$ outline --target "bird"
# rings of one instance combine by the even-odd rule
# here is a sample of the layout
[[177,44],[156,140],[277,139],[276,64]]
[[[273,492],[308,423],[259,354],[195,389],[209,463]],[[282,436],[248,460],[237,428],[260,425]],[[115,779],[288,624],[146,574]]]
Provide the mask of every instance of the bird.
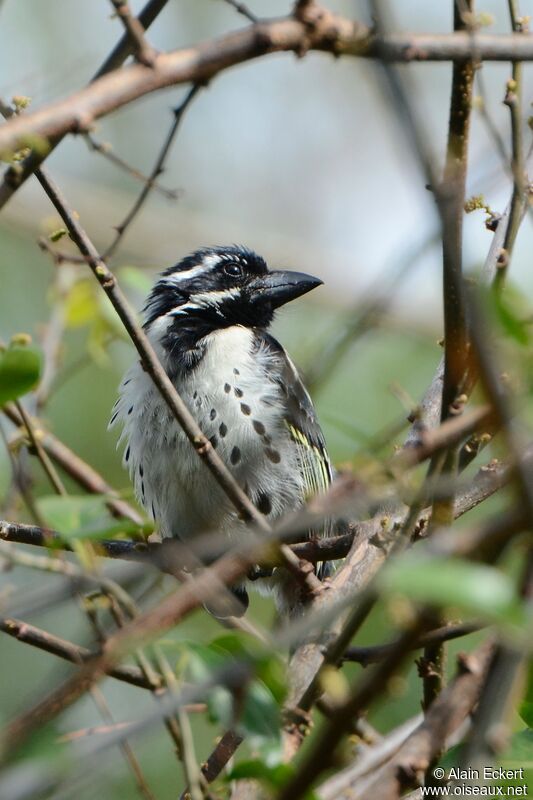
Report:
[[[246,494],[270,523],[304,505],[312,497],[327,492],[332,480],[332,467],[313,403],[288,353],[268,330],[278,308],[323,284],[319,278],[286,269],[269,269],[264,259],[246,246],[234,245],[201,248],[160,274],[148,296],[143,312],[143,327],[172,383],[207,437]],[[139,361],[135,362],[123,377],[109,426],[122,425],[119,445],[123,445],[123,465],[129,472],[138,500],[156,523],[160,535],[190,542],[205,532],[216,531],[234,540],[247,529],[235,508],[200,459]],[[304,604],[295,577],[278,569],[275,576],[254,581],[254,587],[274,595],[279,612],[293,614]],[[231,613],[244,613],[249,602],[245,583],[231,588],[240,609],[232,608]],[[317,530],[309,531],[309,537],[331,535],[332,525],[328,520]],[[323,581],[332,570],[326,561],[316,567],[318,577]],[[212,610],[217,617],[230,615],[215,606]]]

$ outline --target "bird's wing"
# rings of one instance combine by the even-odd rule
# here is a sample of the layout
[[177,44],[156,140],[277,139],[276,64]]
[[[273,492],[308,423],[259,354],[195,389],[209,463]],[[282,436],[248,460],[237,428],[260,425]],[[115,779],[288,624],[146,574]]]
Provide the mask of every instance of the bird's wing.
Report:
[[329,488],[332,478],[332,470],[323,434],[317,420],[313,403],[298,374],[297,369],[280,344],[268,334],[263,334],[262,343],[274,360],[275,369],[271,370],[268,377],[279,385],[284,395],[286,411],[285,423],[297,450],[304,482],[304,500],[317,494],[324,493]]

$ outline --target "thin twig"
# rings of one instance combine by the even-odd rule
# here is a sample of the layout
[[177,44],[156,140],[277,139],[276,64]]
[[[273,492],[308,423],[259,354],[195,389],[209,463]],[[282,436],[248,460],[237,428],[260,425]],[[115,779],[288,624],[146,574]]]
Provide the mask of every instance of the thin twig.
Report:
[[[455,624],[448,624],[424,634],[413,646],[413,650],[462,637],[482,629],[483,625],[476,623],[459,623]],[[392,642],[381,645],[377,645],[365,647],[359,646],[353,646],[346,649],[343,656],[342,660],[359,663],[364,666],[379,661],[388,655],[388,654],[396,642]]]
[[[512,153],[511,168],[513,179],[513,190],[508,224],[502,250],[498,262],[498,268],[495,278],[495,288],[501,288],[509,267],[515,242],[523,215],[525,204],[525,171],[522,120],[523,66],[519,60],[512,60],[512,76],[508,84],[504,102],[508,107],[510,112]],[[525,32],[519,12],[517,0],[508,0],[508,5],[513,33],[521,34]]]
[[30,441],[42,466],[46,473],[55,491],[60,495],[66,495],[66,490],[51,460],[41,444],[39,435],[35,429],[31,420],[20,402],[15,401],[15,406],[23,422]]
[[[95,653],[88,649],[68,641],[18,619],[9,617],[0,619],[0,630],[19,641],[49,653],[69,662],[76,664],[84,663],[94,657]],[[107,673],[110,677],[141,688],[152,688],[139,668],[134,666],[122,665],[113,668]]]
[[[107,497],[106,503],[112,513],[117,517],[128,519],[137,524],[142,525],[144,521],[141,515],[130,505],[124,501],[113,496],[117,493],[102,477],[101,475],[56,437],[39,425],[37,435],[42,448],[55,463],[59,466],[77,483],[92,494],[101,494]],[[2,407],[3,412],[16,426],[23,426],[24,421],[14,405],[9,403]]]
[[155,56],[155,52],[152,46],[147,43],[145,36],[145,29],[141,22],[132,13],[127,0],[111,0],[117,15],[123,25],[131,44],[131,51],[137,60],[142,64],[149,67],[153,65]]
[[[119,156],[114,153],[110,144],[99,142],[91,132],[85,134],[85,139],[91,150],[98,153],[119,168],[137,180],[145,184],[150,183],[153,190],[158,192],[168,199],[175,200],[179,197],[179,191],[166,188],[149,176],[144,174],[136,168],[132,166]],[[86,263],[84,258],[81,263]]]
[[243,3],[238,0],[223,0],[226,4],[230,5],[233,9],[253,23],[258,23],[259,21],[256,15],[252,13],[248,7]]
[[155,185],[155,182],[164,169],[164,165],[176,136],[181,122],[186,111],[201,88],[201,84],[195,84],[189,91],[182,103],[173,110],[173,120],[151,172],[134,204],[124,219],[116,228],[117,233],[114,239],[102,256],[103,261],[108,260],[115,251],[129,227],[138,214]]

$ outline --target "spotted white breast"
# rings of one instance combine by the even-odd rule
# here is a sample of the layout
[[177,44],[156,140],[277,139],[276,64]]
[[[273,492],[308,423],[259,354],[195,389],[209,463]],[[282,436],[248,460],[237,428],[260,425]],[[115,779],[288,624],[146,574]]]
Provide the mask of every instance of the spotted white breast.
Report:
[[[173,378],[179,393],[199,423],[200,427],[256,506],[271,519],[295,508],[306,497],[298,454],[283,415],[282,386],[271,376],[279,367],[274,353],[255,339],[253,330],[238,325],[211,332],[202,342],[205,354],[194,368]],[[241,526],[232,505],[193,449],[140,364],[136,363],[125,376],[110,425],[121,421],[123,429],[120,441],[125,443],[124,461],[130,472],[138,499],[159,524],[161,535],[185,538],[214,529],[235,533]],[[163,364],[172,377],[173,371],[159,342],[161,332],[154,325],[149,334]]]

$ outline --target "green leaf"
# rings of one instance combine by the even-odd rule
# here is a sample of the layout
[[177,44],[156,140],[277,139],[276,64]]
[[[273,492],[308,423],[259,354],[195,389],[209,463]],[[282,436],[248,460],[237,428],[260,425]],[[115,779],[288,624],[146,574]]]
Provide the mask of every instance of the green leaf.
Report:
[[242,779],[256,779],[263,782],[272,788],[277,789],[281,788],[286,781],[294,775],[294,767],[288,764],[279,764],[275,766],[268,766],[263,760],[255,759],[250,759],[236,764],[227,775],[227,780],[230,781]]
[[[279,740],[281,724],[280,711],[280,700],[283,696],[274,678],[275,693],[261,679],[254,679],[242,688],[242,693],[235,706],[233,694],[224,687],[217,687],[209,692],[208,706],[211,719],[227,727],[235,724],[240,732],[247,737],[255,739],[257,747],[267,740],[271,742]],[[199,683],[208,682],[216,677],[216,673],[229,667],[236,662],[256,662],[250,652],[254,647],[250,641],[245,642],[233,633],[216,639],[208,645],[189,642],[181,642],[182,653],[178,661],[177,672],[186,680]],[[265,673],[269,675],[269,670],[265,668]],[[235,715],[239,717],[236,725]]]
[[34,347],[13,342],[7,349],[0,353],[0,406],[25,394],[35,386],[40,377],[42,360],[40,351]]
[[390,594],[403,594],[413,601],[444,607],[453,607],[482,618],[505,625],[525,627],[527,623],[527,615],[511,579],[496,568],[455,558],[422,557],[413,553],[409,553],[397,559],[386,567],[379,581],[381,589]]
[[495,313],[496,317],[505,333],[521,345],[526,346],[530,343],[530,324],[527,319],[531,317],[531,313],[524,295],[515,287],[508,285],[500,292],[491,292],[489,297]]
[[120,533],[128,534],[149,533],[153,530],[153,525],[141,526],[129,520],[117,521],[112,518],[106,506],[108,497],[101,495],[64,496],[52,495],[39,498],[37,502],[38,508],[50,527],[55,529],[68,539],[91,539],[112,538]]
[[280,705],[285,699],[287,692],[286,667],[278,653],[267,648],[255,638],[248,634],[240,632],[225,634],[217,638],[211,643],[236,658],[245,659],[254,663],[256,676],[264,683]]
[[522,768],[530,773],[533,771],[533,729],[527,728],[513,734],[508,747],[503,753],[500,760],[502,765],[506,768]]
[[249,684],[244,704],[244,708],[239,723],[239,729],[244,732],[245,736],[276,740],[280,738],[281,720],[280,709],[274,697],[267,687],[261,681],[255,680]]
[[533,659],[531,659],[529,663],[524,697],[519,708],[519,713],[521,717],[531,730],[533,727]]

